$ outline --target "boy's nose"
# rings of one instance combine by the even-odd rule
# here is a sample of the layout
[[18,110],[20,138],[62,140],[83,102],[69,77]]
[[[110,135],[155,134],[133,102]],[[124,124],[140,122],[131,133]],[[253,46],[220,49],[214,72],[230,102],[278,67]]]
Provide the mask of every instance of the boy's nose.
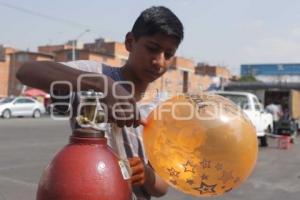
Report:
[[153,65],[158,68],[159,71],[161,68],[164,68],[165,64],[164,65],[165,61],[164,53],[163,52],[158,54],[153,58],[152,63]]

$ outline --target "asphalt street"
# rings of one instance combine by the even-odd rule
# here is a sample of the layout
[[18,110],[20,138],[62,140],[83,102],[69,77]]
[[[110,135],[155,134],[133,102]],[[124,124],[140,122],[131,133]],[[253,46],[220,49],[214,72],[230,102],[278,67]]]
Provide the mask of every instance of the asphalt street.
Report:
[[[38,119],[24,118],[10,119],[8,120],[0,119],[0,200],[34,200],[39,178],[43,169],[51,159],[57,151],[61,149],[67,143],[70,132],[68,121],[55,121],[45,117]],[[258,161],[255,170],[249,179],[237,189],[230,192],[223,196],[209,199],[214,200],[300,200],[300,137],[295,141],[299,144],[294,144],[290,150],[283,150],[276,148],[276,142],[270,138],[271,145],[266,148],[260,148]],[[177,191],[170,189],[167,195],[158,199],[165,200],[195,200],[200,198],[191,197]]]

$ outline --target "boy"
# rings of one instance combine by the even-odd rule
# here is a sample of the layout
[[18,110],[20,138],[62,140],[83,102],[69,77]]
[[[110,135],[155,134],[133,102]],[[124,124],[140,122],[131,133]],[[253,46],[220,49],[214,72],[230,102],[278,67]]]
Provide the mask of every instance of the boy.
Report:
[[[71,83],[73,91],[77,91],[78,87],[77,82],[78,77],[85,74],[97,74],[101,73],[106,76],[82,79],[80,89],[84,91],[91,90],[102,92],[106,90],[107,94],[103,99],[108,109],[109,119],[120,128],[125,150],[126,156],[128,158],[132,173],[132,179],[133,191],[138,199],[149,199],[153,196],[159,197],[166,194],[168,186],[152,169],[145,156],[141,139],[141,134],[140,119],[136,106],[136,101],[140,100],[150,83],[164,74],[170,65],[177,49],[183,38],[183,28],[182,24],[175,14],[167,8],[160,6],[158,7],[152,7],[143,11],[137,19],[133,26],[132,31],[126,34],[125,43],[126,48],[129,52],[129,57],[125,65],[120,68],[111,67],[103,64],[91,61],[79,61],[64,63],[58,63],[45,61],[25,63],[17,73],[17,78],[26,85],[48,91],[50,90],[50,85],[55,81],[67,81]],[[113,94],[113,84],[119,81],[128,81],[133,83],[133,88],[126,85],[117,85],[114,90],[118,97]],[[58,89],[59,94],[65,95],[68,94],[68,89],[61,84]],[[107,82],[104,85],[104,78]],[[121,96],[127,98],[118,98]],[[133,94],[132,98],[129,94]],[[74,121],[72,125],[74,128]]]

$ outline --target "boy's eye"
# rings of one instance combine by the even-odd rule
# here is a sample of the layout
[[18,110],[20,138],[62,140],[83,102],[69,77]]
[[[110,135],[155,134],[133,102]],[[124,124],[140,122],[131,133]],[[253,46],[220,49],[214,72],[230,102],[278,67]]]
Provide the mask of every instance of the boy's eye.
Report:
[[165,53],[165,59],[167,59],[167,60],[171,58],[172,56],[173,58],[173,54],[171,53]]
[[147,48],[150,52],[155,53],[159,51],[159,48],[155,47],[147,46]]
[[[161,53],[162,50],[158,47],[148,46],[146,46],[147,50],[150,52],[155,54],[156,53]],[[164,54],[165,59],[168,60],[174,56],[174,53],[166,52]]]

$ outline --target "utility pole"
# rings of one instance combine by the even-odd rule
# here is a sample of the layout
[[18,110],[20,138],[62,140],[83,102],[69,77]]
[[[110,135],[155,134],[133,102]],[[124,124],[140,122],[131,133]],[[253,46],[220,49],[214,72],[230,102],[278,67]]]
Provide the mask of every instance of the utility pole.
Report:
[[76,54],[75,50],[77,45],[77,40],[86,33],[91,31],[89,30],[91,29],[86,29],[85,31],[80,34],[73,40],[72,41],[72,60],[73,62],[76,58]]

